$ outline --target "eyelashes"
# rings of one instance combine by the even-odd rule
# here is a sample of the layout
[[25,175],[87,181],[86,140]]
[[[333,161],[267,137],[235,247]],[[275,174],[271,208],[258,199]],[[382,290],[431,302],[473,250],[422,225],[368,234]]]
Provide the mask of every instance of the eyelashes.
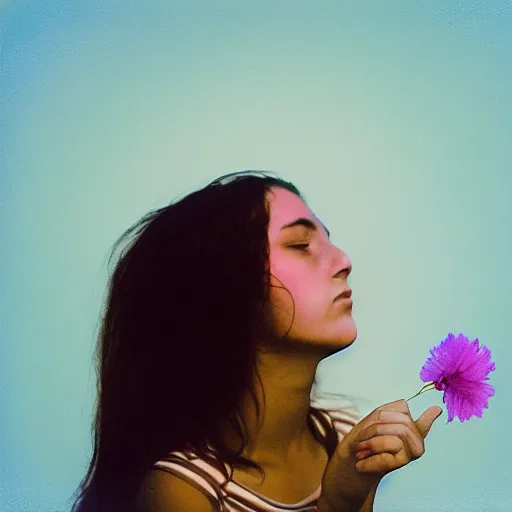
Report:
[[306,251],[310,244],[296,244],[298,245],[293,245],[289,247],[295,248],[302,251]]

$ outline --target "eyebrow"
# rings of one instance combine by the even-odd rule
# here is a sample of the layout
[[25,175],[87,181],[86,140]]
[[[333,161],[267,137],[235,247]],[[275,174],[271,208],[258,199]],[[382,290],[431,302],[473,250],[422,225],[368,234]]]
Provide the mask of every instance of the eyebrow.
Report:
[[[281,230],[298,226],[303,226],[312,231],[317,231],[318,229],[317,225],[314,222],[307,218],[299,218],[292,222],[281,227]],[[330,236],[330,232],[322,222],[322,226],[326,232],[328,236],[329,238]]]

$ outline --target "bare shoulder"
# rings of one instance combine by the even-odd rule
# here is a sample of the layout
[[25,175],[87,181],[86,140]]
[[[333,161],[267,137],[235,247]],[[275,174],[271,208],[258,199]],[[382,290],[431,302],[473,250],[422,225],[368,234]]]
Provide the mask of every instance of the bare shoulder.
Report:
[[137,510],[140,512],[217,512],[220,510],[214,499],[207,496],[205,491],[201,491],[180,477],[164,471],[155,469],[149,471],[143,481],[137,497]]

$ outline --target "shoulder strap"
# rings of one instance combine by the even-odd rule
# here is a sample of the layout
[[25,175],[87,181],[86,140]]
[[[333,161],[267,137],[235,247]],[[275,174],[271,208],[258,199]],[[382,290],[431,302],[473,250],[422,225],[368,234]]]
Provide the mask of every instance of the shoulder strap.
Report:
[[330,457],[332,456],[336,448],[338,441],[338,436],[331,417],[327,412],[319,409],[311,408],[311,415],[308,419],[314,423],[316,422],[320,425],[323,432],[320,434],[318,427],[314,429],[317,438],[326,448]]
[[221,512],[225,510],[224,505],[224,499],[226,494],[221,483],[225,479],[221,472],[206,462],[196,457],[188,456],[182,452],[173,452],[164,459],[157,461],[153,466],[154,468],[169,472],[183,479],[205,494],[210,501],[219,508]]

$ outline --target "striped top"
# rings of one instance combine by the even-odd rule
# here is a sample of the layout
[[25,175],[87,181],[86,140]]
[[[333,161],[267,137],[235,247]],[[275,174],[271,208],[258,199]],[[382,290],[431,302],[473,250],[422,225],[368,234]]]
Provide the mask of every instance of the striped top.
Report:
[[[212,503],[219,504],[221,512],[312,512],[316,510],[316,504],[321,492],[321,486],[312,494],[297,503],[291,504],[281,503],[266,497],[232,480],[226,480],[225,475],[208,461],[200,458],[191,451],[173,451],[164,459],[157,461],[152,468],[165,471],[180,477],[205,493]],[[325,444],[330,455],[335,447],[328,447],[328,435],[330,429],[332,441],[333,429],[336,433],[338,442],[363,418],[350,402],[346,402],[341,407],[331,408],[320,407],[312,399],[310,413],[310,417],[316,438]]]

